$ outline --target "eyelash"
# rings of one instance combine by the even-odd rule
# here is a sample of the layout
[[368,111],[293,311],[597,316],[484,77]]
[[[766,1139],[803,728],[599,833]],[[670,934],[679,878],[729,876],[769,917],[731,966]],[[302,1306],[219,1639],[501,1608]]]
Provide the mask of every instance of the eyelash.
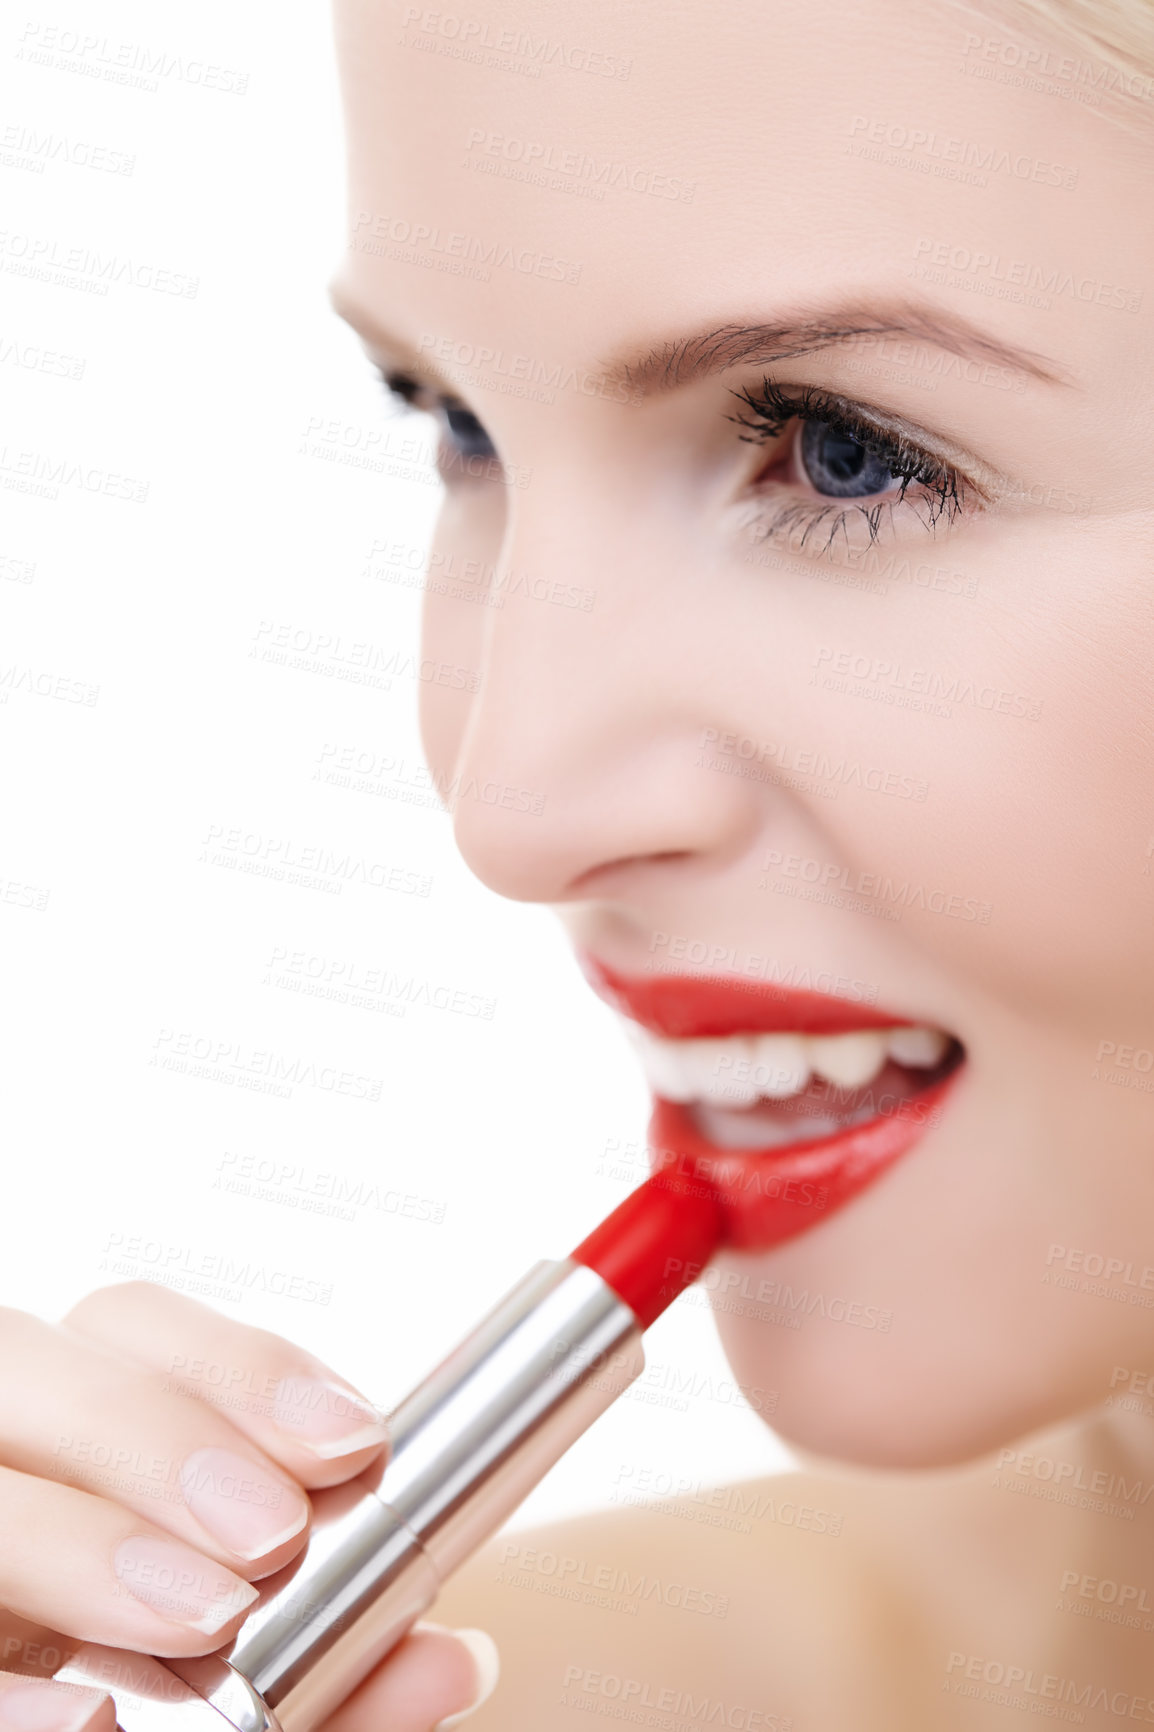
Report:
[[[473,457],[496,460],[496,453],[479,419],[460,401],[431,392],[421,381],[405,373],[377,369],[378,373],[392,402],[404,412],[429,413],[440,421],[442,438],[447,444],[456,439],[455,452],[460,457]],[[484,450],[468,450],[468,439],[461,439],[461,428],[453,429],[451,422],[452,416],[468,421],[486,445]]]
[[813,386],[789,391],[767,376],[756,386],[732,392],[746,411],[726,417],[748,431],[739,436],[746,442],[764,444],[780,436],[790,421],[826,424],[835,432],[847,436],[884,463],[892,478],[900,481],[899,493],[867,503],[836,507],[813,500],[784,502],[772,513],[759,511],[757,521],[760,540],[801,531],[798,547],[803,547],[812,530],[824,524],[829,532],[822,552],[828,552],[839,532],[847,534],[848,519],[855,515],[864,521],[871,544],[877,541],[883,517],[904,501],[912,484],[924,489],[909,503],[928,506],[922,523],[931,534],[942,518],[951,524],[969,502],[966,480],[958,470],[931,455],[902,434],[887,433],[854,414],[844,403]]
[[[766,375],[758,385],[733,392],[743,411],[725,418],[746,430],[738,436],[746,443],[766,444],[780,437],[790,422],[820,423],[851,439],[880,461],[900,486],[898,493],[864,504],[832,505],[813,499],[783,501],[772,510],[760,501],[754,522],[760,540],[801,535],[794,545],[803,549],[812,531],[823,525],[829,530],[821,552],[828,552],[840,532],[848,538],[848,522],[853,516],[863,520],[871,545],[878,540],[883,519],[906,500],[911,486],[920,488],[909,504],[927,508],[920,520],[931,534],[943,518],[950,525],[966,508],[973,490],[956,468],[936,458],[900,433],[887,433],[858,416],[842,401],[815,387],[785,388]],[[377,369],[390,398],[405,411],[429,413],[441,419],[443,441],[453,443],[457,457],[497,457],[480,420],[457,399],[431,392],[419,379],[402,372]],[[471,450],[448,418],[455,416],[470,423],[476,442],[484,440],[485,450]]]

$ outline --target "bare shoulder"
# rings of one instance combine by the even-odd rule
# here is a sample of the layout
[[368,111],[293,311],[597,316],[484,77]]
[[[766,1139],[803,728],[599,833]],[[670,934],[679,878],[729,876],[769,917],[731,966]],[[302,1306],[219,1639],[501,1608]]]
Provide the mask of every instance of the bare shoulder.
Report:
[[437,1621],[488,1628],[502,1649],[503,1675],[497,1694],[472,1722],[479,1732],[559,1732],[588,1727],[590,1714],[657,1726],[719,1724],[754,1732],[815,1731],[896,1727],[893,1675],[929,1637],[919,1626],[918,1595],[879,1551],[866,1485],[810,1473],[795,1473],[715,1488],[690,1499],[673,1498],[505,1534],[485,1548],[450,1584],[432,1612]]

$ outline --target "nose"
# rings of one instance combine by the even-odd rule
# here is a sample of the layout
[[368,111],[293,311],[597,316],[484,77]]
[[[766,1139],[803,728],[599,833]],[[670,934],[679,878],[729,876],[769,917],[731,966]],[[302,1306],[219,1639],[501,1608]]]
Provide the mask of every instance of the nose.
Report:
[[[565,517],[523,512],[507,532],[498,569],[509,578],[502,607],[487,610],[477,692],[460,736],[453,770],[456,842],[469,868],[495,892],[517,900],[554,903],[590,897],[657,867],[666,871],[730,859],[749,846],[759,828],[758,797],[738,780],[705,767],[703,743],[726,719],[712,712],[718,682],[689,612],[677,609],[675,578],[664,596],[653,553],[633,548],[628,524],[607,533],[604,515],[593,529],[574,521],[571,507]],[[597,582],[612,544],[613,580]],[[587,607],[572,600],[593,593]]]

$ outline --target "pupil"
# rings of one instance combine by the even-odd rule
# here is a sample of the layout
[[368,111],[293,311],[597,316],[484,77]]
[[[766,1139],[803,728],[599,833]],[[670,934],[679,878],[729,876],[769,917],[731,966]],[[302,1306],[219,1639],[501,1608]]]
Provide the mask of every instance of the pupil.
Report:
[[865,497],[886,491],[895,478],[883,459],[865,447],[849,433],[826,421],[810,420],[803,424],[801,440],[801,459],[808,478],[818,492],[834,497]]
[[461,453],[466,456],[491,457],[497,455],[483,426],[475,415],[465,408],[446,404],[443,410],[448,430]]

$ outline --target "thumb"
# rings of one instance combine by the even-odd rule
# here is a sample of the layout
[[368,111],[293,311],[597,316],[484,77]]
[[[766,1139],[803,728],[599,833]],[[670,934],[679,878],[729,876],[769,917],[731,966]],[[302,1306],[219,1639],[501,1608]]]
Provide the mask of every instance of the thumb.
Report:
[[417,1622],[406,1637],[326,1722],[322,1732],[379,1732],[384,1725],[392,1732],[446,1732],[482,1705],[493,1692],[499,1677],[499,1658],[495,1643],[486,1632],[476,1629],[450,1630],[437,1624]]

